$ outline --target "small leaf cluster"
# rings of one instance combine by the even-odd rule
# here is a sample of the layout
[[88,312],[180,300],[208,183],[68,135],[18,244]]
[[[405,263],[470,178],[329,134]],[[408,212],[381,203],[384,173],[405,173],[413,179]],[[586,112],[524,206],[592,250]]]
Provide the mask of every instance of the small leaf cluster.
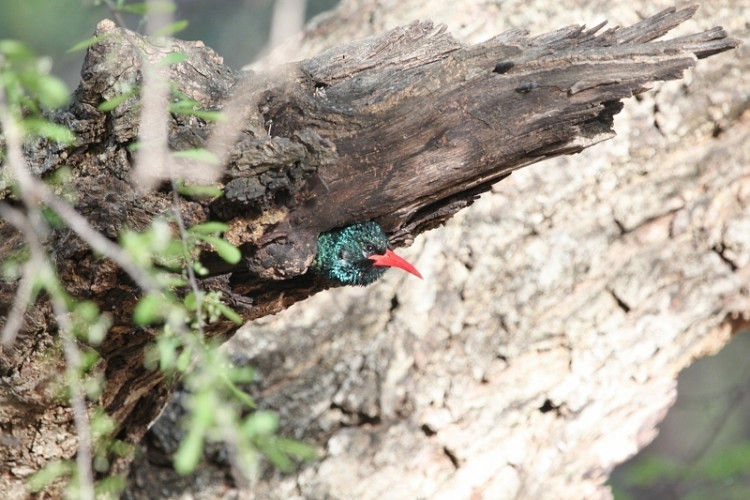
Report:
[[203,455],[204,444],[208,442],[222,442],[227,446],[234,468],[249,478],[257,472],[259,454],[263,455],[279,468],[287,472],[295,467],[295,459],[309,460],[316,458],[316,451],[313,447],[295,440],[282,437],[277,434],[279,427],[278,416],[273,412],[256,410],[256,404],[250,396],[239,388],[237,384],[253,382],[254,372],[246,367],[238,367],[231,364],[223,351],[217,347],[204,350],[204,356],[197,357],[195,363],[183,381],[188,394],[183,404],[189,413],[181,422],[186,433],[174,457],[175,470],[181,474],[189,474],[197,468]]
[[58,142],[67,144],[73,141],[74,135],[68,128],[52,122],[44,116],[44,112],[60,108],[69,102],[69,91],[63,82],[50,74],[52,64],[50,58],[39,58],[24,44],[17,40],[0,40],[0,90],[3,95],[3,100],[14,121],[21,129],[24,135],[44,137]]
[[[100,408],[95,408],[90,415],[90,423],[93,457],[93,467],[96,472],[105,473],[109,470],[112,458],[132,456],[135,450],[133,446],[125,442],[112,437],[117,430],[116,423]],[[28,483],[29,489],[33,492],[40,492],[56,482],[61,481],[65,482],[64,497],[70,499],[80,498],[79,483],[79,471],[74,460],[67,459],[50,462],[43,468],[31,476]],[[127,484],[125,477],[110,475],[101,478],[94,483],[95,498],[118,498]]]
[[186,231],[184,240],[175,236],[173,226],[165,219],[159,218],[154,220],[147,231],[140,233],[130,230],[121,233],[120,243],[138,265],[147,270],[162,287],[143,296],[135,307],[134,318],[136,325],[142,326],[165,323],[171,331],[180,331],[186,327],[200,329],[206,322],[211,323],[218,320],[221,316],[240,324],[242,319],[229,308],[221,303],[219,294],[194,289],[182,296],[177,294],[175,290],[188,285],[188,265],[197,275],[205,275],[208,271],[197,259],[201,243],[209,244],[227,262],[237,264],[241,258],[240,251],[218,235],[229,228],[225,223],[209,222],[194,226]]
[[192,473],[199,464],[206,442],[223,442],[229,447],[236,469],[249,476],[257,469],[259,454],[266,456],[273,464],[284,470],[293,469],[296,459],[313,459],[316,455],[315,449],[303,443],[278,436],[278,418],[271,412],[257,411],[253,398],[239,388],[239,384],[252,383],[255,374],[250,368],[233,365],[216,340],[207,340],[202,327],[224,318],[241,325],[241,317],[222,302],[220,292],[191,289],[182,296],[177,292],[190,282],[184,274],[178,277],[166,268],[191,267],[199,276],[207,271],[195,260],[195,251],[201,244],[208,244],[226,261],[237,264],[241,257],[239,250],[219,236],[229,228],[224,223],[210,222],[188,228],[184,239],[174,238],[167,221],[157,219],[145,233],[125,232],[121,238],[122,245],[142,266],[149,267],[160,283],[167,284],[169,288],[145,295],[134,308],[134,322],[142,326],[161,324],[161,329],[146,357],[147,366],[181,377],[187,395],[184,401],[188,414],[183,420],[185,435],[174,457],[175,470],[182,474]]

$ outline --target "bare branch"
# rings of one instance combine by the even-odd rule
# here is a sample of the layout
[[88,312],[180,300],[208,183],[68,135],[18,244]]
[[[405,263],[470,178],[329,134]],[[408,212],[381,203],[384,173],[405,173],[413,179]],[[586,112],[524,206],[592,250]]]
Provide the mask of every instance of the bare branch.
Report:
[[[6,318],[6,321],[0,339],[0,343],[7,345],[13,343],[18,332],[23,325],[24,315],[27,308],[30,303],[36,269],[34,265],[30,262],[26,262],[23,266],[23,272],[17,288],[12,307]],[[3,203],[0,206],[0,216],[9,220],[10,216],[9,213],[10,207]]]

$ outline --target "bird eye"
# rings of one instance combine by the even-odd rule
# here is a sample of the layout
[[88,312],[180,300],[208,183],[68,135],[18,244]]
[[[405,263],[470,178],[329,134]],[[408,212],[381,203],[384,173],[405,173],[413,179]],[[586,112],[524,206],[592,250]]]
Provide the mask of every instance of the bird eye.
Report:
[[375,252],[375,247],[372,243],[368,242],[365,242],[363,245],[363,249],[367,254],[371,254]]

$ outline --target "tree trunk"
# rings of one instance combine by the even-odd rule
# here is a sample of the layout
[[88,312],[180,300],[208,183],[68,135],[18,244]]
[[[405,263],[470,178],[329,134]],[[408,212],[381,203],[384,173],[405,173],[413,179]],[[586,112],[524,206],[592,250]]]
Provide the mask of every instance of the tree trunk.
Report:
[[[644,140],[639,147],[672,147],[670,160],[656,163],[646,150],[629,153],[652,162],[609,168],[593,161],[572,171],[573,161],[545,165],[541,181],[524,172],[442,234],[443,242],[423,242],[419,264],[435,275],[424,284],[368,288],[367,305],[383,302],[393,306],[386,314],[349,309],[295,333],[290,327],[276,349],[257,350],[262,336],[279,337],[273,327],[256,326],[243,352],[265,375],[257,397],[266,406],[280,410],[292,433],[327,445],[327,458],[292,478],[275,478],[256,490],[259,497],[287,498],[292,483],[305,498],[432,497],[539,497],[575,483],[578,495],[599,492],[608,469],[651,438],[657,417],[672,402],[674,374],[689,360],[738,327],[747,311],[742,284],[748,278],[747,185],[741,170],[747,163],[747,128],[733,127],[681,154],[669,135]],[[182,200],[180,210],[189,225],[213,219],[231,223],[227,238],[243,250],[243,264],[230,269],[208,252],[202,258],[214,274],[201,285],[220,291],[247,321],[273,313],[330,286],[308,271],[319,232],[360,220],[378,220],[397,245],[445,221],[513,170],[549,157],[578,152],[614,135],[612,117],[622,109],[621,99],[642,93],[650,82],[679,78],[696,60],[737,46],[720,28],[659,43],[652,41],[691,16],[694,10],[669,11],[617,32],[569,28],[533,38],[516,30],[468,47],[431,22],[414,23],[265,74],[237,75],[201,44],[177,42],[170,50],[186,52],[187,61],[171,66],[170,80],[205,108],[243,113],[242,131],[225,151],[224,196],[210,201]],[[109,238],[125,227],[141,228],[172,205],[168,190],[140,193],[130,184],[131,158],[127,148],[139,134],[138,98],[130,98],[110,113],[97,112],[96,105],[143,81],[141,53],[158,62],[165,52],[137,36],[103,21],[97,33],[108,35],[89,50],[73,105],[57,118],[78,132],[77,144],[66,151],[41,142],[28,151],[31,170],[44,176],[64,164],[73,166],[78,211]],[[143,353],[154,332],[132,327],[132,311],[140,291],[113,263],[100,261],[68,230],[57,230],[47,242],[70,294],[95,301],[113,316],[113,327],[99,349],[107,385],[99,403],[117,420],[123,438],[138,442],[169,396],[172,384],[143,366]],[[47,390],[64,362],[52,354],[60,345],[48,303],[42,298],[26,314],[24,327],[13,345],[2,347],[4,467],[0,490],[23,496],[23,479],[50,459],[72,456],[77,448],[71,410]],[[178,150],[205,146],[213,126],[194,117],[173,115],[169,125],[169,147]],[[8,224],[2,226],[3,257],[23,240]],[[13,300],[15,283],[2,283],[2,317]],[[211,335],[235,333],[232,323],[212,324]],[[363,315],[373,322],[359,329],[350,317]],[[355,332],[336,335],[333,323]],[[459,225],[473,229],[461,237]]]

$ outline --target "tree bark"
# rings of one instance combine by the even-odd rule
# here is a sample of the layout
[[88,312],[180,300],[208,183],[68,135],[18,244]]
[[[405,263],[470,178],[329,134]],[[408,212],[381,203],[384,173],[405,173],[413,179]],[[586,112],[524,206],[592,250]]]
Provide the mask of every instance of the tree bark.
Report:
[[[389,492],[395,462],[423,475],[399,486],[398,497],[479,494],[491,499],[506,494],[536,496],[569,474],[589,473],[578,485],[596,492],[616,457],[593,470],[591,457],[609,445],[601,434],[583,445],[592,421],[620,411],[619,424],[639,427],[671,401],[675,369],[706,346],[713,328],[736,329],[747,309],[739,305],[748,261],[748,246],[743,234],[747,190],[735,157],[717,163],[720,153],[742,148],[746,137],[732,128],[716,141],[689,153],[705,160],[700,166],[679,158],[666,169],[654,164],[643,179],[607,182],[610,171],[597,169],[593,185],[564,172],[545,168],[544,183],[523,177],[540,197],[579,197],[578,211],[599,214],[589,225],[529,198],[527,206],[496,199],[484,209],[504,214],[501,231],[475,242],[446,234],[449,246],[459,253],[448,265],[462,293],[439,291],[436,283],[393,293],[389,319],[355,335],[332,338],[325,323],[298,343],[247,355],[268,377],[258,389],[264,405],[281,409],[278,398],[299,398],[287,407],[295,434],[327,443],[328,453],[315,478],[299,486],[302,497],[371,497]],[[621,30],[570,28],[535,37],[513,30],[471,47],[455,40],[443,27],[420,21],[265,74],[235,74],[201,44],[178,42],[169,50],[186,52],[187,60],[171,67],[170,81],[207,109],[226,109],[229,101],[244,115],[242,131],[225,152],[228,167],[221,177],[225,195],[211,201],[181,200],[180,212],[190,225],[210,219],[230,222],[227,238],[242,249],[242,265],[228,269],[207,251],[202,258],[215,274],[201,285],[221,292],[247,321],[275,313],[330,286],[308,271],[319,232],[360,220],[378,220],[396,244],[410,243],[417,234],[441,224],[513,170],[550,157],[573,153],[614,136],[613,116],[622,109],[621,99],[642,93],[650,82],[679,78],[696,60],[737,46],[720,28],[667,41],[652,41],[693,15],[694,9],[671,10]],[[96,228],[113,239],[122,227],[142,228],[172,206],[169,190],[141,193],[129,183],[131,160],[128,148],[139,131],[137,96],[105,114],[95,106],[142,82],[142,54],[157,62],[165,52],[138,36],[103,21],[97,31],[105,37],[89,50],[73,105],[57,119],[79,133],[75,147],[63,149],[41,142],[28,150],[31,170],[45,176],[64,164],[73,166],[77,208]],[[137,443],[168,398],[173,383],[143,366],[143,353],[155,332],[133,327],[131,315],[140,290],[112,262],[99,260],[70,230],[56,230],[47,242],[70,294],[93,300],[112,315],[114,325],[99,349],[107,385],[99,402],[119,423],[120,437]],[[23,479],[50,459],[72,456],[77,448],[71,411],[48,390],[64,363],[52,354],[59,344],[49,305],[42,297],[28,312],[16,343],[2,349],[4,466],[0,489],[23,496]],[[626,367],[664,354],[667,373],[632,373],[631,395],[650,394],[646,409],[593,398],[609,391],[601,369],[612,352],[622,352]],[[206,145],[212,125],[190,116],[172,115],[168,142],[174,151]],[[4,256],[22,242],[22,235],[6,224],[1,227]],[[456,312],[442,317],[430,333],[417,327],[434,307]],[[465,311],[456,300],[473,294],[494,307]],[[293,371],[275,372],[273,355],[281,352],[295,360]],[[454,362],[437,363],[430,350],[451,343]],[[15,283],[1,284],[2,317],[13,300]],[[528,449],[549,449],[555,442],[565,450],[543,461]],[[482,248],[505,256],[504,267],[482,261]],[[597,344],[597,333],[621,333],[620,344]],[[234,334],[232,323],[214,323],[210,335]],[[304,396],[300,389],[315,376],[329,380]],[[462,221],[474,228],[488,223],[480,210]],[[402,449],[373,445],[382,439],[401,440]],[[553,474],[548,483],[527,480],[530,476]],[[269,497],[288,480],[268,483]],[[392,346],[381,337],[392,330],[398,333]],[[710,277],[710,292],[694,284]],[[670,349],[669,340],[680,335],[679,348]],[[363,480],[344,489],[352,474]],[[403,461],[416,450],[420,460]],[[502,428],[481,423],[504,421]]]

